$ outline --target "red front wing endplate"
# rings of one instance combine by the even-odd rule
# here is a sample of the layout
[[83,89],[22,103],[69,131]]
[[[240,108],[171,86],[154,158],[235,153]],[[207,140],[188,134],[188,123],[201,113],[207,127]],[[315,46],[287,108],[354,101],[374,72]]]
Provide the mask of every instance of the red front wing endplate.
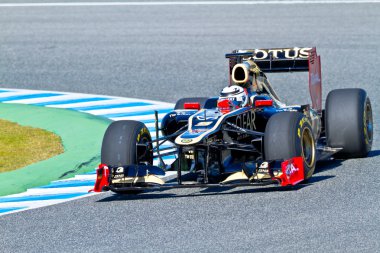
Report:
[[98,167],[98,168],[96,171],[97,176],[95,184],[93,189],[89,190],[89,192],[102,192],[104,186],[109,186],[109,168],[104,164],[100,164]]
[[280,182],[281,186],[294,185],[298,184],[299,183],[304,180],[304,166],[302,157],[293,157],[295,158],[288,159],[281,163],[281,167],[282,173],[280,176],[275,177],[275,179],[280,180]]

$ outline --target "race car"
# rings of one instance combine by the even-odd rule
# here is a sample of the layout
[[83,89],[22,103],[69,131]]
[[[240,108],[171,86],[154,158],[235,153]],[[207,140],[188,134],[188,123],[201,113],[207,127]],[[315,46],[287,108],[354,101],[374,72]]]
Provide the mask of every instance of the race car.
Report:
[[[285,48],[236,50],[226,55],[229,62],[229,83],[217,97],[204,98],[200,97],[180,99],[176,104],[174,110],[166,115],[159,126],[158,115],[155,111],[155,140],[142,122],[128,120],[116,121],[109,126],[104,135],[101,151],[101,163],[97,171],[97,179],[93,190],[97,192],[110,190],[117,193],[126,193],[147,190],[188,187],[226,187],[268,185],[292,186],[312,178],[318,160],[355,158],[367,156],[372,147],[373,125],[371,102],[366,92],[362,89],[353,88],[332,90],[327,96],[325,109],[322,109],[322,93],[320,57],[314,48]],[[281,101],[264,73],[296,72],[308,70],[311,104],[288,106]],[[175,171],[176,179],[166,182],[161,178],[169,171]],[[175,155],[176,159],[171,165],[165,164],[163,158],[167,155]],[[155,158],[160,160],[157,166],[152,163]]]

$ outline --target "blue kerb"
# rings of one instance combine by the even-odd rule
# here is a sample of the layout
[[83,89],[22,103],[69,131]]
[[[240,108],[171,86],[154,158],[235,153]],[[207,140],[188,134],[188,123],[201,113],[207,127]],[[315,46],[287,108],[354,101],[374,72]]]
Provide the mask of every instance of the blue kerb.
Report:
[[17,197],[4,197],[0,198],[0,203],[16,202],[27,201],[34,201],[51,200],[64,199],[68,199],[80,196],[87,194],[88,193],[71,193],[69,194],[64,194],[44,195],[27,196]]
[[9,212],[23,209],[27,208],[29,207],[11,207],[7,208],[0,208],[0,213],[5,213]]
[[66,181],[52,182],[51,184],[39,187],[37,188],[57,188],[74,187],[89,186],[93,186],[95,182],[95,178],[94,180],[74,180]]
[[[154,110],[149,110],[145,111],[140,111],[134,112],[120,113],[108,114],[100,115],[109,118],[125,117],[134,116],[155,115],[154,114]],[[164,109],[162,110],[157,110],[160,114],[164,113],[168,113],[172,111],[172,109]]]
[[31,99],[38,98],[52,97],[56,96],[60,96],[63,94],[51,93],[39,93],[37,94],[20,95],[14,96],[4,97],[0,97],[0,102],[5,102],[17,100]]
[[91,98],[74,99],[55,101],[51,101],[35,103],[31,103],[31,104],[41,106],[58,105],[70,104],[87,102],[91,102],[100,101],[109,100],[109,98],[95,97]]
[[73,109],[77,110],[84,111],[94,110],[105,109],[124,108],[140,106],[154,105],[153,104],[142,102],[131,102],[129,103],[111,104],[98,105],[83,107],[76,107]]

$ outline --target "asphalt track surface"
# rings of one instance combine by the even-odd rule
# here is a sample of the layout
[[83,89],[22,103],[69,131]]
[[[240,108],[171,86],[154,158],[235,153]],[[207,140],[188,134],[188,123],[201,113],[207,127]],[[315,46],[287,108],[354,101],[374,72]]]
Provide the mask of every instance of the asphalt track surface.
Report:
[[[303,252],[378,252],[380,245],[380,184],[379,180],[380,150],[378,125],[380,121],[379,97],[380,93],[378,60],[380,49],[380,4],[298,4],[294,5],[210,6],[144,6],[0,8],[0,87],[84,92],[150,99],[172,102],[183,96],[215,95],[227,82],[225,53],[237,48],[305,46],[316,46],[322,58],[324,97],[334,88],[361,87],[367,90],[372,100],[375,122],[375,132],[373,150],[368,158],[319,164],[316,172],[309,184],[301,185],[290,191],[273,188],[241,188],[222,191],[192,189],[147,193],[135,196],[119,196],[108,193],[51,206],[0,217],[1,234],[0,243],[2,252],[101,252],[119,251],[132,252],[163,251],[178,252],[248,252]],[[272,74],[270,79],[285,101],[291,103],[308,103],[307,74]]]

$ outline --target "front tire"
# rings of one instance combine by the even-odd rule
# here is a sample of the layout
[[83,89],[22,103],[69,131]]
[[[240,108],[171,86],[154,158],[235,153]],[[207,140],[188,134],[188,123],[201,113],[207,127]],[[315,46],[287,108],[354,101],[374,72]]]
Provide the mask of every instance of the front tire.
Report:
[[355,158],[366,157],[371,149],[372,145],[373,131],[372,109],[371,104],[366,92],[362,89],[337,89],[330,92],[327,97],[325,109],[326,113],[326,128],[327,146],[334,148],[343,148],[334,156],[338,158]]
[[281,112],[272,116],[269,120],[266,126],[264,140],[264,148],[265,160],[271,161],[272,160],[286,160],[295,157],[302,157],[304,164],[304,176],[305,180],[309,179],[314,172],[316,163],[316,148],[311,125],[309,121],[302,113],[294,112]]
[[[153,164],[153,153],[151,145],[152,140],[148,129],[142,122],[127,120],[123,120],[121,121],[115,121],[110,124],[105,133],[102,144],[101,153],[101,163],[114,167],[132,165],[142,163]],[[142,153],[138,152],[136,144],[145,144],[150,147]]]

